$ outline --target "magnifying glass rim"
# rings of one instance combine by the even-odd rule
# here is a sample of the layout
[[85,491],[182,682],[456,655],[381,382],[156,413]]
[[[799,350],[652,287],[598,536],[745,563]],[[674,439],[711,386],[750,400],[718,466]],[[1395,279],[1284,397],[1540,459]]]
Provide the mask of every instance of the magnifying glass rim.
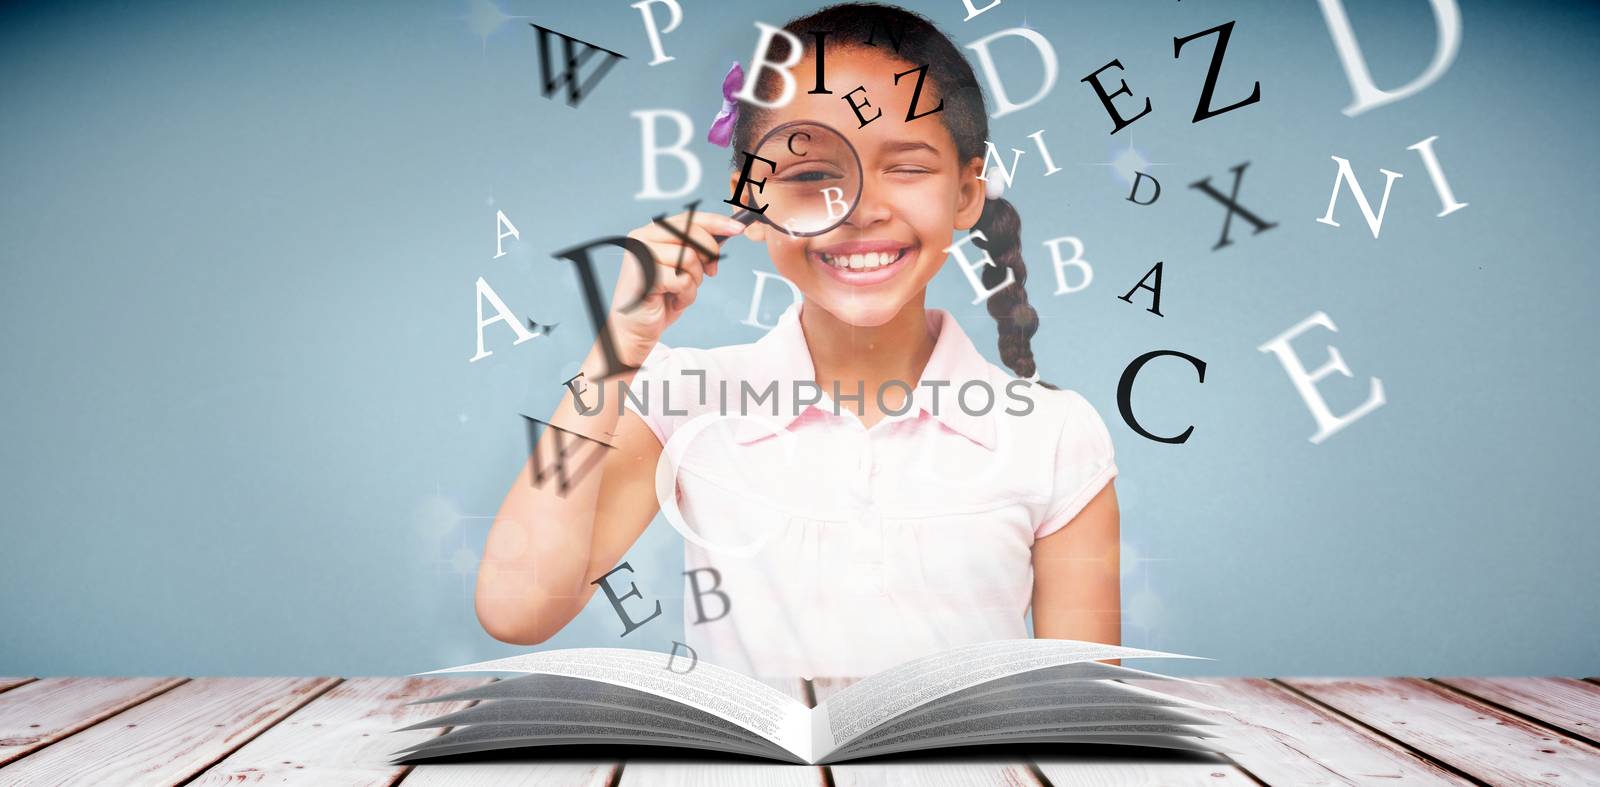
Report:
[[813,126],[820,127],[835,135],[844,143],[854,162],[857,175],[857,188],[847,211],[836,221],[820,230],[802,232],[789,229],[768,218],[764,212],[755,215],[765,223],[792,237],[815,237],[832,231],[847,222],[860,202],[864,176],[864,170],[859,154],[843,133],[828,124],[814,120],[800,119],[786,122],[774,127],[761,137],[755,146],[757,153],[770,141],[782,131],[795,126]]

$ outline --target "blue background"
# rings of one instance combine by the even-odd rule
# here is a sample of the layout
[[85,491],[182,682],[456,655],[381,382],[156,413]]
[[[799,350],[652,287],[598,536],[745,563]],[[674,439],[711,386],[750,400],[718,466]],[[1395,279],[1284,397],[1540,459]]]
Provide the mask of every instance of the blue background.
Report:
[[[722,198],[727,152],[703,141],[727,63],[751,57],[757,19],[780,25],[808,4],[684,2],[685,21],[663,41],[675,61],[653,68],[639,12],[625,5],[500,0],[506,19],[474,30],[468,3],[19,3],[0,9],[0,325],[5,338],[0,450],[5,505],[0,560],[0,673],[373,674],[414,672],[519,651],[481,633],[470,593],[482,538],[527,449],[520,412],[546,418],[592,337],[572,267],[550,252],[634,227],[689,200],[640,201],[638,108],[678,108],[693,117],[707,204]],[[1026,21],[1054,43],[1061,76],[1045,102],[992,123],[999,147],[1026,149],[1014,188],[1042,328],[1033,342],[1045,378],[1085,393],[1110,426],[1121,466],[1127,643],[1207,656],[1216,661],[1154,665],[1182,674],[1592,674],[1600,671],[1600,540],[1593,458],[1595,222],[1589,211],[1599,10],[1593,5],[1462,2],[1463,46],[1444,79],[1412,98],[1349,119],[1350,90],[1315,2],[1028,3],[1012,0],[966,23],[959,0],[917,5],[962,43]],[[666,650],[680,630],[681,542],[659,519],[629,556],[642,590],[670,611],[628,638],[601,598],[550,645],[619,645]],[[1389,403],[1318,446],[1309,413],[1264,342],[1320,309],[1339,325],[1295,342],[1311,369],[1336,345],[1356,374],[1320,386],[1336,413],[1355,407],[1379,376]],[[1435,34],[1427,2],[1349,1],[1350,16],[1380,86],[1409,82],[1432,58]],[[744,318],[763,249],[742,239],[666,342],[703,347],[758,338]],[[578,109],[540,96],[533,21],[629,55]],[[1216,101],[1230,104],[1260,80],[1261,103],[1192,125],[1212,38],[1172,59],[1171,39],[1237,19]],[[1150,349],[1180,349],[1210,363],[1203,386],[1183,362],[1155,362],[1141,376],[1133,405],[1154,432],[1196,431],[1182,447],[1143,440],[1117,417],[1115,383],[1127,362]],[[1336,229],[1319,223],[1336,172],[1330,154],[1350,159],[1376,202],[1380,167],[1400,171],[1378,241],[1346,193]],[[520,316],[561,327],[514,348],[503,325],[489,329],[490,357],[474,364],[474,283],[481,275]],[[1083,77],[1114,57],[1153,112],[1117,135]],[[994,359],[994,326],[960,273],[947,265],[929,292]],[[1209,175],[1224,190],[1246,160],[1240,202],[1279,225],[1257,236],[1236,218],[1232,246],[1215,252],[1224,209],[1187,185]],[[1045,239],[1081,237],[1095,280],[1083,292],[1055,297]],[[1165,187],[1155,206],[1133,206],[1107,163],[1133,143]],[[1445,218],[1413,144],[1429,135],[1463,209]],[[1166,261],[1161,318],[1119,299],[1157,260]],[[999,64],[1014,98],[1032,94],[1040,73],[1030,53],[1015,45]],[[497,208],[523,232],[493,260]],[[1028,134],[1040,128],[1061,171],[1046,178]]]

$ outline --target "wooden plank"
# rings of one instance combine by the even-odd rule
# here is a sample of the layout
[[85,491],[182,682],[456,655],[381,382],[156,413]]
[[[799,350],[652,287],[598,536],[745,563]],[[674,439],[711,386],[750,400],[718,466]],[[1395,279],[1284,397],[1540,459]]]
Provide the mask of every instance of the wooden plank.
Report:
[[530,758],[527,762],[487,762],[481,763],[461,762],[445,764],[417,765],[401,783],[403,787],[608,787],[618,766],[615,762],[580,763],[576,762],[537,762]]
[[1298,678],[1282,682],[1428,756],[1476,778],[1494,784],[1600,784],[1600,750],[1584,742],[1544,728],[1431,683],[1415,678]]
[[[685,760],[630,759],[622,763],[620,787],[811,787],[826,787],[824,768],[776,762],[767,763],[722,761],[700,762]],[[796,678],[784,680],[766,680],[762,681],[811,706],[811,700],[803,680]]]
[[1262,678],[1203,678],[1212,687],[1178,682],[1165,682],[1147,687],[1172,695],[1206,703],[1233,712],[1220,727],[1221,743],[1236,752],[1229,757],[1257,778],[1269,784],[1359,784],[1377,781],[1422,784],[1471,784],[1467,780],[1418,756],[1401,746]]
[[[893,763],[876,762],[840,763],[829,766],[835,787],[864,787],[868,785],[928,785],[940,787],[976,787],[980,785],[1006,785],[1010,787],[1042,787],[1043,783],[1024,760],[1003,758],[936,761],[924,760],[908,761],[903,758]],[[821,702],[854,682],[854,679],[833,679],[819,678],[812,683],[816,701]]]
[[15,761],[184,682],[182,678],[74,678],[51,678],[31,682],[0,695],[0,765]]
[[202,774],[192,785],[246,784],[304,781],[322,785],[392,785],[410,766],[390,764],[391,753],[443,733],[436,729],[394,733],[395,729],[465,708],[472,703],[465,702],[431,705],[410,705],[406,703],[490,682],[484,678],[412,678],[350,678],[295,712]]
[[197,678],[111,717],[75,735],[14,762],[2,771],[5,784],[95,785],[118,784],[173,784],[188,780],[338,682],[333,678]]
[[1439,678],[1435,681],[1546,723],[1600,746],[1600,686],[1576,679],[1562,677],[1466,678]]
[[0,677],[0,693],[13,688],[31,682],[35,678],[27,677]]
[[668,760],[627,760],[622,767],[620,787],[824,787],[823,771],[820,767],[773,762],[769,763],[668,761]]
[[[1215,763],[1189,761],[1188,752],[1183,760],[1170,762],[1144,762],[1098,757],[1090,757],[1050,760],[1035,758],[1035,763],[1039,770],[1052,784],[1093,787],[1114,787],[1152,785],[1175,787],[1206,785],[1257,785],[1256,781],[1236,767],[1218,758]],[[1216,756],[1194,753],[1194,757]]]

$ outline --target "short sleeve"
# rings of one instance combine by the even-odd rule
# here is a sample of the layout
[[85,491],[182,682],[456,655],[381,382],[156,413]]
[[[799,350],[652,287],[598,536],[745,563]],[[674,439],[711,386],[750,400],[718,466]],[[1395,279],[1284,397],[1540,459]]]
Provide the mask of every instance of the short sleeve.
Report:
[[1050,535],[1068,524],[1106,485],[1117,473],[1113,447],[1107,427],[1095,409],[1084,397],[1073,391],[1064,391],[1068,399],[1054,459],[1053,484],[1049,506],[1035,530],[1035,539]]
[[652,395],[665,395],[665,389],[681,377],[677,371],[682,362],[681,354],[659,341],[648,354],[629,384],[633,396],[625,396],[618,392],[622,399],[622,406],[639,416],[664,447],[679,424],[677,416],[666,414],[667,408],[651,399]]

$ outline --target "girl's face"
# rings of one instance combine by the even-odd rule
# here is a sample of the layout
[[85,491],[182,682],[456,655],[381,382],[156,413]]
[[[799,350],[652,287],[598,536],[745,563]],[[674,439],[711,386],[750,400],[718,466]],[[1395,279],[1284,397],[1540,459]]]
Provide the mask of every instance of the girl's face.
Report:
[[[793,68],[797,86],[792,102],[767,114],[753,139],[779,124],[799,120],[819,121],[841,132],[854,147],[862,163],[861,197],[848,221],[818,237],[796,238],[758,221],[746,232],[751,239],[766,243],[778,273],[796,285],[808,301],[848,324],[869,328],[886,323],[908,303],[921,300],[924,289],[943,262],[956,230],[970,230],[982,213],[985,183],[977,179],[983,159],[959,162],[954,140],[937,112],[906,123],[917,74],[907,74],[896,86],[893,75],[918,66],[871,47],[853,46],[826,50],[826,86],[833,94],[808,94],[815,68],[810,56]],[[929,79],[915,108],[921,114],[938,105],[940,98]],[[748,186],[742,201],[762,205],[761,193]],[[864,128],[845,95],[861,107],[861,116],[872,120]],[[739,177],[737,171],[730,177],[730,194]],[[759,161],[751,177],[762,175]]]

